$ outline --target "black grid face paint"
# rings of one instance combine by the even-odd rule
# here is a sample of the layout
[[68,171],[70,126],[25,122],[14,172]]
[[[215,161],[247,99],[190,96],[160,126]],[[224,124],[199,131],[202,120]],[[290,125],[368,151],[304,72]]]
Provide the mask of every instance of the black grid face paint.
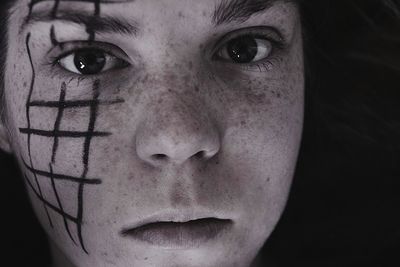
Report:
[[[32,97],[35,86],[36,73],[32,59],[30,45],[31,33],[28,33],[25,41],[26,48],[32,70],[32,74],[31,83],[26,104],[26,112],[27,128],[19,128],[21,134],[27,135],[28,161],[22,160],[27,171],[32,174],[34,180],[34,184],[25,173],[24,176],[28,186],[42,203],[51,227],[54,228],[50,214],[50,210],[62,217],[65,229],[73,243],[80,246],[87,255],[88,251],[85,246],[82,234],[83,208],[84,208],[83,197],[85,185],[97,185],[101,184],[101,179],[87,177],[90,163],[90,152],[91,142],[93,138],[106,137],[112,133],[96,131],[95,127],[98,114],[98,108],[102,105],[112,105],[124,102],[124,99],[106,100],[100,100],[100,80],[95,80],[92,85],[92,98],[83,100],[66,100],[67,90],[66,82],[61,82],[59,99],[55,101],[33,100]],[[60,138],[72,138],[83,139],[82,156],[83,169],[80,176],[77,177],[53,172],[53,165],[56,161],[57,157],[58,146]],[[34,167],[31,152],[31,139],[32,135],[49,138],[53,140],[51,159],[48,170],[39,170]],[[86,131],[63,131],[59,129],[66,109],[78,109],[81,108],[89,108],[89,121]],[[62,201],[57,190],[57,181],[66,181],[78,185],[77,200],[77,211],[76,215],[70,214],[64,210]],[[54,123],[53,130],[35,129],[31,127],[31,121],[30,112],[32,108],[51,108],[57,110],[57,115]],[[41,187],[40,179],[49,179],[57,203],[52,203],[44,197]],[[94,16],[100,16],[100,0],[78,0],[82,2],[90,2],[94,4]],[[61,45],[57,40],[54,27],[53,25],[50,30],[50,39],[53,45]],[[95,41],[95,34],[90,25],[86,25],[86,29],[89,35],[88,41]],[[51,11],[53,16],[57,17],[57,10],[62,0],[55,0],[53,9]],[[29,16],[35,4],[47,0],[32,0],[29,5],[30,9]],[[76,233],[78,241],[73,238],[72,230],[70,226],[71,223],[76,226]],[[77,0],[64,0],[67,1],[79,1]]]
[[[58,9],[60,4],[60,2],[83,2],[92,3],[94,6],[94,16],[95,18],[100,16],[100,2],[106,2],[104,3],[111,2],[113,1],[90,0],[54,0],[54,3],[53,8],[51,12],[51,16],[54,18],[57,18]],[[89,36],[88,41],[94,41],[95,37],[95,32],[93,28],[92,23],[89,22],[86,26],[86,30]],[[27,19],[29,20],[30,17],[32,13],[32,11],[35,5],[41,2],[50,1],[48,0],[32,0],[29,4],[29,13]]]

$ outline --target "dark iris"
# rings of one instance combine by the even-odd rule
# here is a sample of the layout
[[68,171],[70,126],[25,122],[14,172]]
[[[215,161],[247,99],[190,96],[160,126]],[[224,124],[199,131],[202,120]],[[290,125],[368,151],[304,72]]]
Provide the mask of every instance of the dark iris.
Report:
[[97,50],[83,50],[75,52],[74,61],[74,63],[77,69],[83,74],[89,75],[92,74],[96,74],[102,71],[106,63],[106,57],[104,53],[104,52]]
[[228,42],[227,46],[227,50],[229,55],[234,62],[239,63],[248,63],[252,61],[255,57],[256,56],[258,51],[257,44],[254,37],[250,36],[245,36],[237,38],[236,38]]

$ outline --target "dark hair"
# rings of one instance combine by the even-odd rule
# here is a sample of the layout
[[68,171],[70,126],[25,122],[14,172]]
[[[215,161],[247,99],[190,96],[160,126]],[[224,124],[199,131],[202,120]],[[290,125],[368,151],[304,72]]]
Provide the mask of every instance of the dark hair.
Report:
[[400,136],[400,107],[398,103],[400,96],[399,86],[400,78],[400,1],[370,0],[349,0],[345,1],[331,0],[303,0],[301,4],[307,65],[306,110],[303,139],[295,177],[287,207],[277,227],[264,248],[264,255],[275,256],[282,266],[395,266],[400,265],[396,252],[400,245],[398,204],[400,200],[399,188]]
[[6,57],[7,45],[7,27],[4,27],[7,25],[8,17],[9,16],[8,11],[13,2],[14,1],[8,0],[3,0],[0,4],[0,115],[1,121],[4,121],[4,113],[3,115],[5,101],[3,101],[4,87],[4,77]]
[[[392,189],[400,186],[398,179],[400,147],[399,101],[400,63],[400,0],[299,0],[303,24],[306,61],[306,110],[303,139],[293,186],[288,205],[281,220],[263,250],[262,256],[277,258],[282,266],[353,266],[357,264],[364,266],[389,266],[397,254],[396,247],[400,247],[399,232],[400,218],[397,205],[400,201],[400,194]],[[0,63],[5,62],[6,34],[7,10],[14,1],[4,0],[0,3]],[[2,75],[4,66],[0,64],[0,90],[3,86]]]

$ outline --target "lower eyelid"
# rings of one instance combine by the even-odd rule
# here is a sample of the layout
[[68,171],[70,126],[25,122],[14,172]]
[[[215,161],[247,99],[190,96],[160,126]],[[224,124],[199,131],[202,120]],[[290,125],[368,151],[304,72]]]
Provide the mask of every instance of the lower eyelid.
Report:
[[253,69],[256,69],[256,66],[260,73],[261,72],[266,71],[270,71],[272,70],[274,66],[272,62],[271,61],[267,61],[262,63],[257,63],[252,66]]
[[252,63],[238,64],[223,62],[220,64],[224,64],[226,68],[233,69],[231,70],[238,69],[247,72],[257,72],[255,73],[266,72],[271,71],[279,67],[280,62],[282,61],[280,57],[276,56],[271,56],[271,57],[255,62]]
[[282,57],[277,55],[270,55],[272,56],[268,58],[259,62],[254,63],[252,67],[255,68],[259,69],[260,68],[264,70],[265,71],[271,71],[279,67],[282,63]]

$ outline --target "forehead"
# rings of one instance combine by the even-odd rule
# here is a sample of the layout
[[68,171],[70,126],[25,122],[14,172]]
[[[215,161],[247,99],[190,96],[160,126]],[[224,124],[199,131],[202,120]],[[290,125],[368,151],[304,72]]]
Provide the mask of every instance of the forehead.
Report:
[[94,31],[110,34],[115,33],[122,33],[137,37],[149,29],[160,34],[167,28],[165,32],[186,32],[193,35],[218,31],[231,30],[241,24],[242,27],[258,25],[267,25],[271,23],[283,32],[290,32],[294,21],[298,18],[297,0],[169,0],[165,1],[153,0],[18,0],[11,11],[9,26],[19,29],[19,34],[23,33],[26,28],[37,22],[52,22],[56,20],[64,23],[86,27],[90,24]]
[[[244,20],[253,15],[264,11],[277,3],[293,3],[297,0],[200,0],[170,0],[166,1],[150,0],[18,0],[14,6],[14,11],[24,9],[30,14],[39,8],[46,8],[55,10],[61,8],[82,8],[86,10],[92,8],[94,12],[99,13],[100,9],[107,10],[119,10],[126,14],[149,13],[154,13],[158,11],[174,10],[199,11],[199,8],[202,9],[201,15],[205,16],[208,10],[208,14],[215,24],[220,24],[234,20]],[[22,16],[24,12],[17,12]],[[150,6],[150,10],[145,8]]]

